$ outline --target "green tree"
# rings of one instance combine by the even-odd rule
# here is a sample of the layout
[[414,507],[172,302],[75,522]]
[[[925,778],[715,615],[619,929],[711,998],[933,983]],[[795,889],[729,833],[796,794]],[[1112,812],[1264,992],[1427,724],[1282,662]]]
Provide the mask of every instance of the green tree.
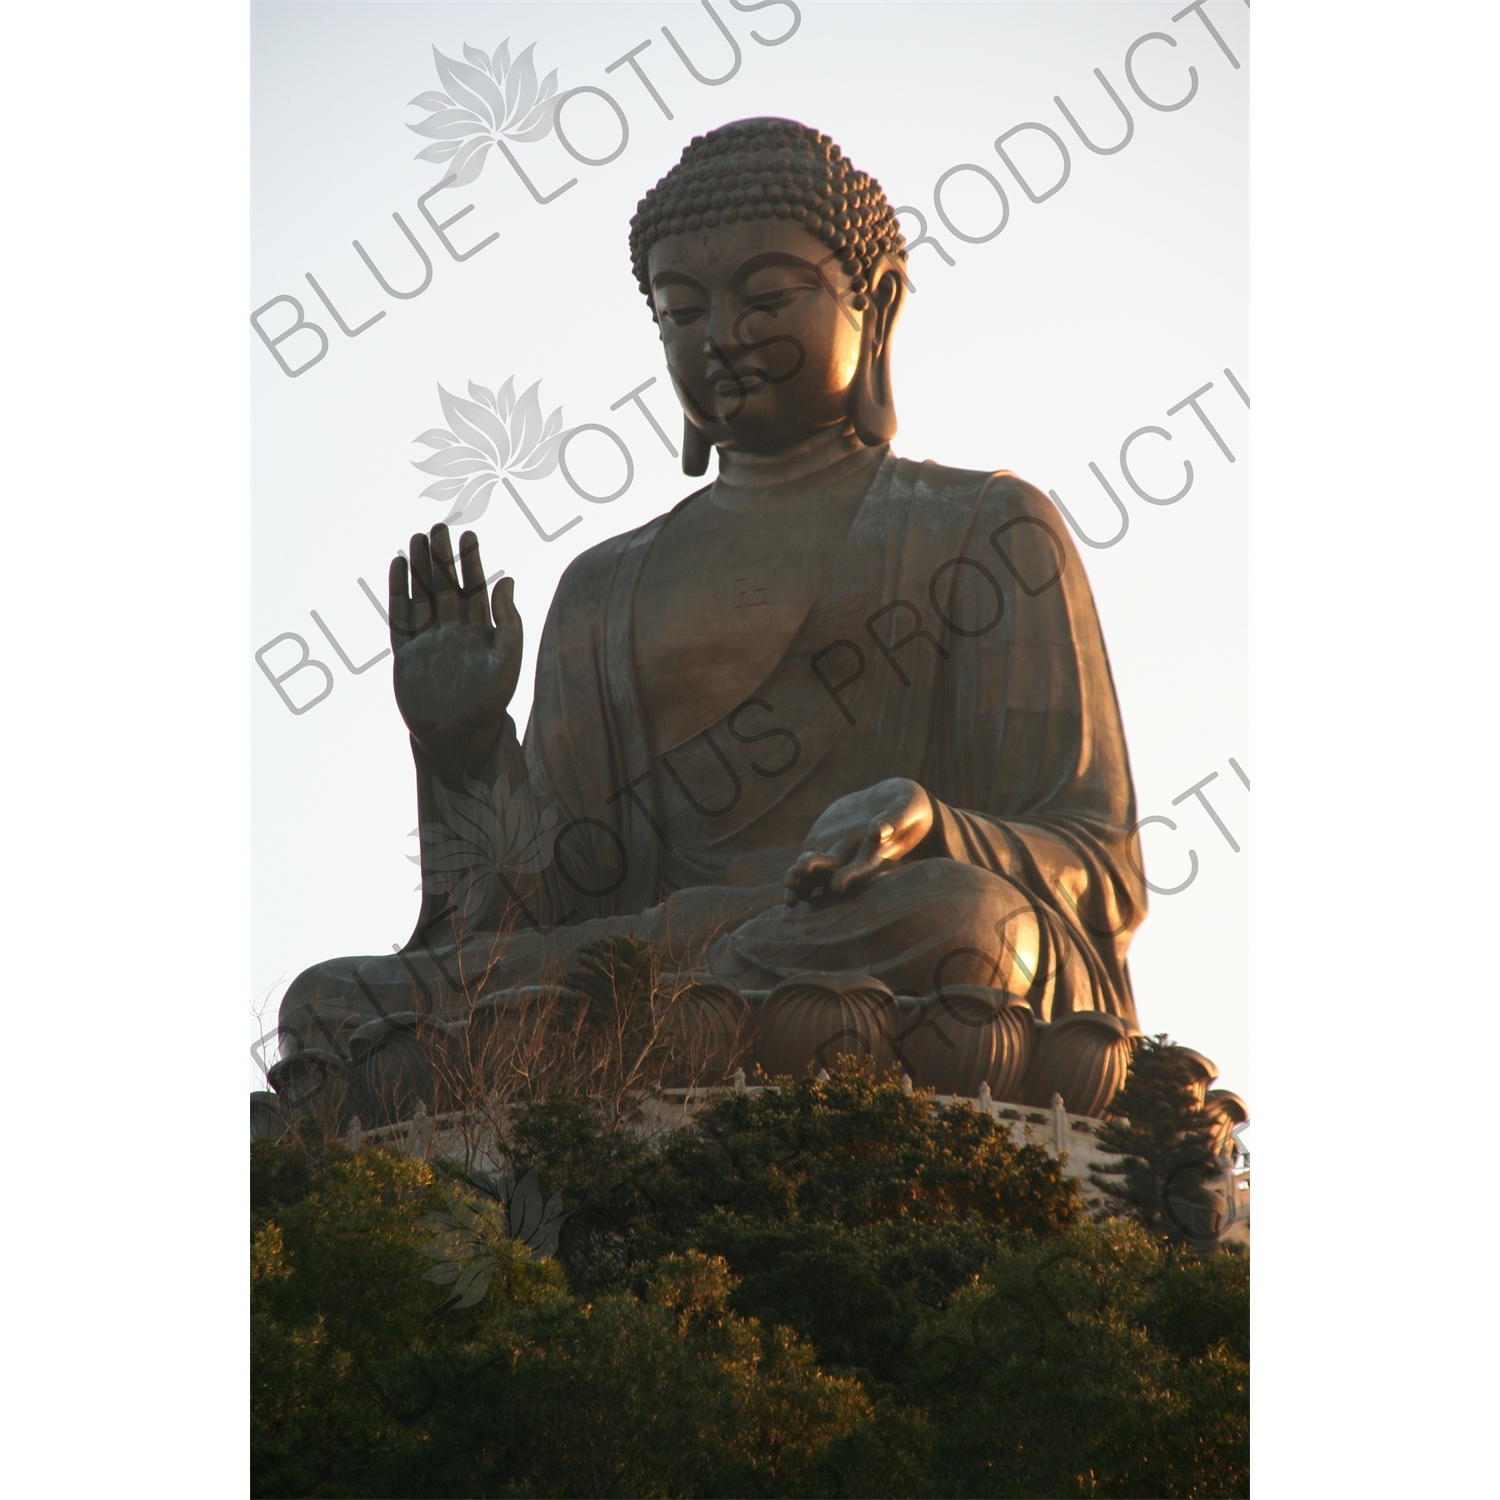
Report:
[[585,1302],[570,1295],[556,1261],[537,1261],[512,1241],[485,1245],[498,1263],[484,1299],[460,1314],[439,1311],[446,1293],[426,1278],[432,1219],[459,1190],[424,1163],[373,1153],[310,1162],[298,1147],[257,1144],[252,1262],[252,1461],[255,1493],[266,1495],[656,1495],[786,1493],[810,1482],[833,1445],[872,1420],[869,1402],[857,1381],[823,1373],[812,1349],[784,1328],[768,1328],[731,1310],[734,1279],[722,1261],[694,1251],[662,1258],[640,1297],[626,1294]]
[[[1248,1350],[1243,1310],[1248,1304],[1248,1264],[1245,1257],[1181,1258],[1129,1220],[1074,1228],[1053,1239],[1003,1252],[928,1328],[919,1350],[921,1401],[931,1415],[949,1495],[1220,1496],[1248,1494]],[[1205,1264],[1216,1264],[1220,1290],[1233,1290],[1185,1319]]]
[[1091,1175],[1113,1213],[1133,1218],[1150,1231],[1176,1242],[1212,1246],[1213,1201],[1206,1186],[1223,1174],[1215,1149],[1216,1123],[1199,1102],[1196,1086],[1199,1070],[1164,1034],[1137,1040],[1127,1081],[1111,1103],[1111,1115],[1097,1134],[1101,1149],[1120,1158],[1117,1166]]

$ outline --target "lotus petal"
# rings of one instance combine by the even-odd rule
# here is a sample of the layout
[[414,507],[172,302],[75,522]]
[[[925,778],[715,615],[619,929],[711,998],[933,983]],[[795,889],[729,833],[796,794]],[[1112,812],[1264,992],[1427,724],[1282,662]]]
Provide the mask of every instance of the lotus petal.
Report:
[[504,469],[512,449],[511,439],[504,423],[487,406],[449,394],[439,385],[440,403],[454,433],[481,451],[489,453],[497,469]]
[[524,128],[502,131],[506,138],[517,143],[531,143],[546,137],[554,127],[555,102],[550,101],[542,107],[543,111],[534,124]]
[[444,792],[450,799],[449,808],[456,816],[469,818],[478,831],[482,844],[489,856],[493,855],[500,833],[499,815],[489,800],[488,788],[480,786],[479,794],[467,796]]
[[433,1282],[440,1285],[446,1285],[456,1281],[462,1273],[462,1266],[450,1263],[433,1267],[423,1275],[422,1280]]
[[441,822],[423,824],[423,845],[430,839],[434,842],[450,839],[466,840],[473,848],[477,858],[491,855],[498,832],[492,810],[477,800],[454,793],[439,784],[434,793]]
[[436,798],[443,823],[437,826],[447,835],[455,834],[469,839],[487,860],[492,860],[498,843],[499,833],[498,821],[493,809],[478,799],[455,793],[438,784],[436,788]]
[[438,142],[417,153],[414,159],[432,162],[441,162],[453,156],[460,148],[460,143],[450,142]]
[[531,874],[546,868],[552,861],[551,836],[557,822],[557,810],[549,807],[540,820],[531,839],[521,853],[521,857],[506,867],[520,874]]
[[419,498],[427,498],[437,500],[446,500],[457,494],[464,486],[469,481],[462,477],[437,481],[420,492]]
[[556,71],[549,75],[548,84],[529,111],[509,123],[504,133],[512,139],[539,139],[553,128],[558,99],[554,98]]
[[[480,174],[492,142],[482,138],[476,138],[473,142],[469,142],[449,170],[456,170],[456,175],[445,183],[448,188],[463,186],[475,180]],[[463,166],[459,165],[459,160],[463,158]]]
[[471,380],[468,384],[469,395],[475,400],[487,406],[492,410],[497,409],[494,395]]
[[497,799],[497,805],[502,811],[503,843],[502,852],[508,852],[513,849],[525,823],[525,816],[521,798],[517,796],[507,798],[502,801]]
[[513,1236],[525,1242],[541,1224],[543,1213],[543,1206],[536,1169],[532,1168],[518,1184],[509,1204],[510,1228]]
[[[449,1205],[453,1210],[453,1217],[470,1230],[483,1230],[486,1224],[482,1215],[472,1209],[459,1197],[449,1196]],[[469,1245],[477,1249],[481,1239],[472,1232],[469,1236]]]
[[[443,81],[451,87],[456,86],[480,102],[481,111],[495,127],[505,118],[505,100],[487,68],[475,68],[469,63],[449,62],[449,71]],[[456,94],[459,104],[466,104],[466,99]]]
[[524,463],[540,436],[542,420],[538,393],[540,381],[536,381],[525,392],[518,401],[509,423],[513,444],[513,456],[516,463]]
[[451,108],[455,105],[447,95],[433,91],[429,91],[420,94],[410,101],[408,107],[416,106],[431,111]]
[[447,58],[434,47],[435,64],[439,75],[456,104],[475,110],[491,128],[497,127],[503,119],[502,99],[494,79],[487,73],[467,63]]
[[493,471],[494,463],[490,456],[467,447],[456,447],[437,452],[422,461],[413,461],[413,466],[424,472],[439,475],[467,475],[482,469]]
[[502,810],[503,822],[503,848],[501,861],[504,867],[522,873],[529,873],[550,863],[550,851],[544,843],[558,820],[555,804],[540,810],[529,792],[524,789],[512,794],[505,778],[501,777],[493,788],[497,809]]
[[464,835],[457,834],[445,821],[423,823],[421,827],[421,846],[424,854],[434,854],[450,847],[449,841],[461,841],[466,848],[472,839]]
[[505,113],[503,117],[506,122],[518,119],[530,110],[536,99],[537,91],[537,81],[532,55],[536,44],[532,43],[514,60],[505,83]]
[[412,440],[416,443],[420,443],[432,448],[442,448],[454,446],[459,442],[452,434],[443,429],[429,429]]
[[488,54],[465,43],[462,48],[464,55],[468,62],[488,74],[491,70],[491,63]]
[[541,434],[542,440],[546,440],[559,432],[562,423],[563,409],[561,405],[548,417]]
[[466,926],[478,918],[488,904],[493,886],[493,877],[487,872],[479,873],[457,882],[449,894],[461,926]]
[[481,518],[487,510],[493,493],[494,485],[492,483],[479,491],[473,499],[463,508],[461,513],[453,517],[447,524],[454,525],[466,525]]
[[509,420],[515,403],[514,386],[514,377],[509,377],[497,393],[497,409],[502,419]]
[[425,1245],[419,1247],[424,1255],[437,1260],[461,1260],[471,1258],[477,1240],[471,1232],[462,1230],[442,1231]]
[[466,166],[476,151],[482,147],[487,150],[490,143],[490,137],[484,134],[477,134],[463,141],[452,160],[450,171],[459,172]]
[[485,1260],[470,1267],[459,1278],[454,1287],[457,1300],[450,1305],[456,1310],[475,1305],[482,1299],[487,1291],[494,1268],[494,1260]]
[[435,140],[455,140],[491,128],[480,115],[467,109],[458,108],[439,112],[416,124],[408,124],[407,129]]
[[557,1193],[548,1201],[539,1225],[526,1242],[536,1258],[547,1258],[556,1254],[562,1225],[570,1215],[562,1210],[562,1195]]
[[561,457],[562,445],[568,434],[560,433],[539,445],[525,467],[512,467],[508,472],[525,481],[535,481],[549,476],[558,466]]
[[493,489],[498,481],[493,478],[484,478],[476,482],[471,481],[472,489],[466,487],[466,491],[459,496],[450,515],[445,519],[445,524],[454,525],[478,519],[487,510]]
[[467,844],[448,846],[453,852],[447,854],[437,853],[430,856],[427,861],[428,872],[434,876],[441,878],[445,886],[453,886],[472,877],[476,868],[476,859],[473,847]]
[[508,37],[495,50],[492,60],[492,70],[496,79],[503,81],[510,67],[510,60],[508,42]]
[[482,120],[475,119],[450,121],[439,125],[434,124],[430,121],[417,125],[408,125],[408,129],[437,141],[461,143],[473,135],[485,135],[489,128]]

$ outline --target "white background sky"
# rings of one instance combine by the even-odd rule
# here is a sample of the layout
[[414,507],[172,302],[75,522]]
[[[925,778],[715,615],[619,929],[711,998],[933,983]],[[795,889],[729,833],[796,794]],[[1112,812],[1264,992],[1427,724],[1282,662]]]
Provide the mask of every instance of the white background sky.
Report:
[[[1248,10],[1217,0],[1210,13],[1241,66],[1234,68],[1197,18],[1158,4],[802,4],[796,34],[767,48],[792,22],[784,4],[747,15],[715,3],[743,53],[738,75],[714,88],[694,81],[661,32],[666,25],[705,75],[725,73],[732,53],[699,4],[398,5],[265,3],[252,8],[253,304],[290,293],[329,334],[328,356],[291,380],[249,329],[253,390],[254,644],[295,631],[334,674],[331,695],[295,717],[254,664],[254,1006],[270,1019],[288,981],[319,958],[389,950],[409,935],[417,908],[414,776],[385,661],[353,676],[309,616],[315,609],[357,666],[385,645],[382,624],[356,580],[382,595],[389,555],[448,508],[423,498],[414,436],[443,422],[436,390],[540,381],[543,410],[611,426],[630,447],[636,477],[613,505],[579,503],[560,474],[519,489],[549,532],[578,514],[582,523],[545,544],[501,490],[477,524],[488,569],[512,572],[530,646],[513,712],[524,727],[541,625],[560,573],[578,551],[664,511],[694,487],[633,407],[608,407],[653,375],[646,399],[680,447],[680,424],[651,321],[628,268],[627,224],[636,202],[696,133],[747,115],[784,114],[823,129],[900,204],[918,207],[956,265],[920,245],[897,345],[898,453],[976,469],[1009,468],[1060,496],[1090,538],[1108,540],[1119,518],[1088,466],[1096,462],[1126,503],[1131,525],[1117,546],[1080,549],[1093,584],[1122,707],[1142,815],[1163,813],[1179,825],[1144,830],[1147,872],[1159,886],[1180,884],[1195,850],[1200,873],[1182,894],[1158,897],[1130,955],[1141,1021],[1213,1056],[1227,1085],[1248,1094],[1247,975],[1248,797],[1228,758],[1256,776],[1247,736],[1246,492],[1248,412],[1222,373],[1227,365],[1254,398],[1246,340]],[[541,192],[578,178],[555,202],[539,206],[496,152],[475,182],[429,200],[437,219],[475,205],[450,234],[460,249],[500,236],[461,265],[446,254],[415,205],[443,170],[412,158],[428,141],[405,128],[426,116],[406,101],[442,86],[431,51],[493,50],[508,37],[513,56],[534,42],[538,73],[608,90],[629,120],[629,144],[608,166],[578,165],[555,138],[512,148]],[[964,244],[933,211],[936,179],[961,162],[985,166],[1006,188],[1010,221],[988,244]],[[994,137],[1025,120],[1048,124],[1068,144],[1072,175],[1056,195],[1032,204],[994,150]],[[942,192],[951,223],[975,236],[998,222],[995,192],[975,173],[959,173]],[[621,138],[608,106],[586,94],[567,107],[567,132],[584,155],[606,156]],[[602,438],[586,438],[569,452],[579,480],[598,494],[617,488],[624,467]],[[383,294],[351,246],[357,238],[398,290],[417,286],[422,269],[391,216],[398,211],[434,263],[430,288],[405,302]],[[1131,465],[1145,489],[1170,496],[1192,463],[1192,490],[1170,508],[1143,504],[1119,472],[1121,441],[1148,423],[1173,435],[1140,439]],[[1057,180],[1057,148],[1033,130],[1008,145],[1038,191]],[[1126,105],[1136,133],[1122,152],[1089,153],[1053,101],[1059,94],[1093,141],[1113,146],[1125,124],[1093,74],[1098,67]],[[1137,50],[1135,77],[1156,100],[1181,99],[1196,69],[1197,96],[1174,113],[1146,108],[1125,79],[1126,49],[1148,31],[1171,35]],[[339,333],[304,277],[310,271],[352,327],[382,309],[387,316],[353,340]],[[1212,380],[1202,404],[1238,461],[1230,465],[1192,412],[1166,410]],[[649,37],[640,62],[676,117],[669,122],[628,68],[604,68]],[[1214,771],[1207,793],[1242,848],[1234,852],[1197,802],[1171,800]],[[300,706],[324,684],[311,668],[284,683]],[[318,350],[306,331],[279,346],[294,368]],[[285,641],[264,659],[278,673],[296,664],[299,646]],[[273,337],[293,316],[283,303],[262,318]]]

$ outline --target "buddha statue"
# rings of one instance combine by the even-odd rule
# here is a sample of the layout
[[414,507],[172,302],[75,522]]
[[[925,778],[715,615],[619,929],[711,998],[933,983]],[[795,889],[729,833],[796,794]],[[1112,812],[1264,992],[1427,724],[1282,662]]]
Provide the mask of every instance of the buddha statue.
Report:
[[[507,576],[487,595],[478,539],[435,526],[390,565],[394,697],[411,736],[422,841],[423,900],[415,934],[399,953],[325,961],[297,976],[281,1002],[274,1086],[293,1104],[317,1081],[369,1072],[402,1033],[432,1035],[565,975],[589,944],[631,938],[755,1011],[791,984],[832,997],[875,996],[879,1056],[905,1059],[898,1022],[945,994],[1004,1019],[1027,1048],[1059,1036],[1035,1087],[1076,1092],[1097,1113],[1122,1076],[1121,1048],[1137,1030],[1126,952],[1147,910],[1130,767],[1109,665],[1088,581],[1065,527],[1045,494],[1008,471],[965,471],[897,457],[892,347],[907,295],[904,240],[882,188],[818,131],[784,119],[748,119],[695,138],[631,219],[630,258],[684,414],[683,471],[716,476],[654,520],[584,551],[563,574],[541,633],[531,717],[523,740],[507,711],[521,671],[523,628]],[[1010,1057],[1007,1088],[1018,1098],[1027,1069]]]

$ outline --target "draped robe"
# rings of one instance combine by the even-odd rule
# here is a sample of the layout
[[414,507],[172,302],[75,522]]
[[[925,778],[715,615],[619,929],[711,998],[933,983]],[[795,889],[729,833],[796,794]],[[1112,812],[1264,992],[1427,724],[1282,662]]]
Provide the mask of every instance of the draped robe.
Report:
[[[709,969],[752,992],[794,972],[864,971],[919,996],[956,982],[987,984],[1026,997],[1039,1019],[1094,1008],[1136,1022],[1126,950],[1147,909],[1131,777],[1116,695],[1089,585],[1066,528],[1046,495],[1007,472],[962,471],[885,456],[830,563],[817,598],[763,680],[734,708],[684,742],[652,754],[633,651],[632,606],[645,559],[669,516],[597,545],[572,562],[559,584],[540,643],[533,714],[522,746],[508,720],[491,769],[524,804],[523,828],[546,830],[539,856],[507,869],[505,851],[479,905],[471,879],[462,921],[453,915],[453,881],[428,830],[457,822],[456,799],[419,766],[425,896],[417,934],[400,955],[332,960],[298,976],[282,1005],[283,1055],[387,1013],[435,1011],[455,1019],[484,992],[561,976],[583,942],[610,933],[634,932],[660,945],[679,968]],[[891,777],[911,778],[930,795],[934,828],[920,849],[849,895],[785,907],[782,881],[815,820],[837,799]]]

